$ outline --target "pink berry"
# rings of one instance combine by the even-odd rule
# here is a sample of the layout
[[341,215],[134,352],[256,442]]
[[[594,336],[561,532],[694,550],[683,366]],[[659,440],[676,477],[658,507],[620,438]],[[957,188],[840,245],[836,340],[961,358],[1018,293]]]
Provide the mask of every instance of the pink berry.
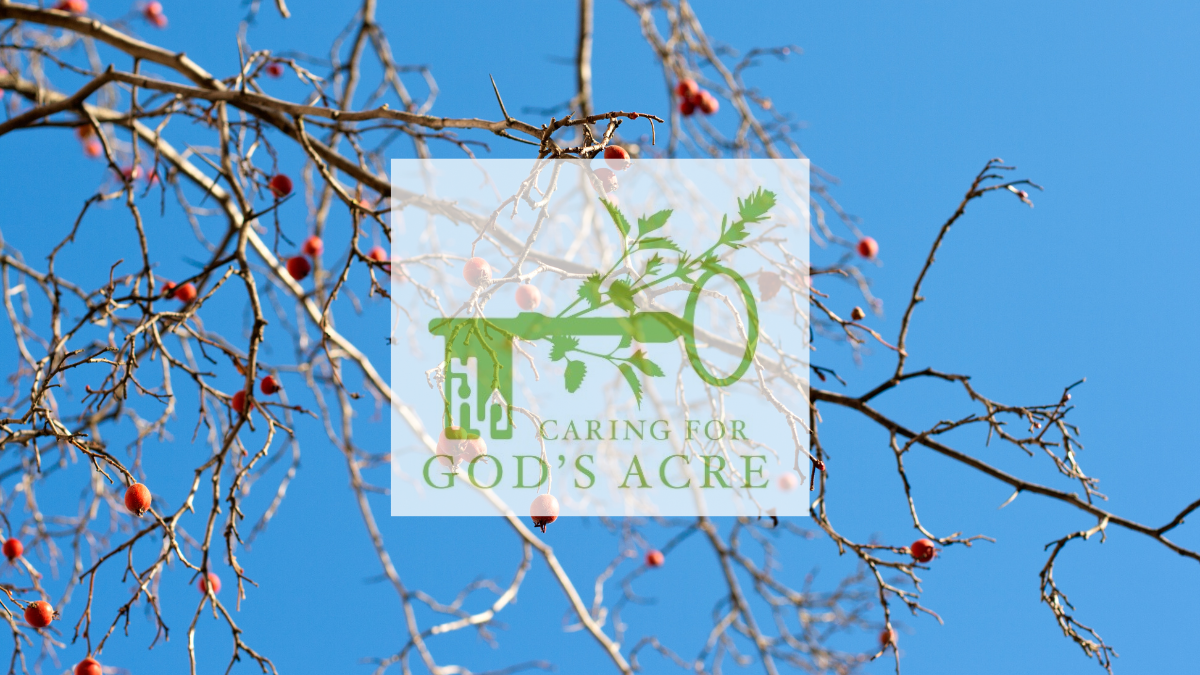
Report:
[[530,514],[535,527],[540,528],[544,533],[547,526],[556,520],[559,514],[560,509],[558,500],[553,496],[548,494],[543,494],[537,496],[533,501],[530,508]]
[[861,257],[868,259],[873,259],[878,254],[879,248],[878,243],[871,237],[864,237],[857,243],[856,250]]
[[463,270],[463,278],[473,287],[478,287],[487,285],[491,283],[492,275],[492,271],[490,265],[483,259],[478,257],[474,257],[467,262]]
[[312,235],[303,242],[301,249],[304,254],[314,258],[320,255],[323,251],[324,247],[322,239],[316,235]]
[[287,176],[283,174],[277,174],[270,179],[268,183],[268,187],[276,199],[280,199],[286,196],[292,192],[293,186],[292,180]]
[[211,586],[212,593],[215,595],[219,593],[221,589],[221,583],[220,579],[215,573],[209,572],[198,580],[197,587],[202,594],[207,594]]
[[535,309],[540,305],[541,299],[541,293],[539,288],[531,284],[522,284],[516,291],[515,296],[518,306],[524,311],[531,311]]
[[772,272],[764,272],[758,276],[758,284],[760,292],[760,296],[763,301],[768,301],[777,296],[783,285],[782,279],[779,274]]
[[702,91],[694,101],[694,103],[701,112],[707,115],[715,114],[719,109],[719,100],[708,91]]
[[777,483],[780,490],[785,492],[789,492],[793,490],[797,487],[799,482],[797,476],[792,472],[782,474],[777,480]]
[[306,257],[300,256],[296,256],[289,259],[286,264],[286,268],[290,276],[297,281],[302,280],[307,277],[311,270],[311,265]]
[[610,145],[604,149],[604,158],[607,165],[614,171],[621,171],[627,169],[631,164],[630,154],[623,147]]

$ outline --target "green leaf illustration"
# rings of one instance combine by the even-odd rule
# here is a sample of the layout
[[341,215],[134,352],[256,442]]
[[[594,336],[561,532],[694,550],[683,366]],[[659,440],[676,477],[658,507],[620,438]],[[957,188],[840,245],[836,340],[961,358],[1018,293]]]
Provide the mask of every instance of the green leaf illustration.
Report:
[[574,350],[580,345],[576,338],[568,336],[549,336],[552,343],[552,348],[550,356],[552,361],[558,361],[566,358],[567,353]]
[[640,240],[638,250],[655,249],[662,249],[676,251],[682,251],[677,245],[668,238],[664,237],[650,237]]
[[642,389],[637,373],[632,366],[627,363],[622,363],[619,367],[627,382],[632,390],[639,408],[642,398]]
[[674,211],[668,209],[658,212],[647,217],[642,217],[638,219],[638,234],[639,238],[644,236],[664,226]]
[[657,274],[663,263],[663,259],[659,254],[655,253],[646,263],[645,269],[643,277],[651,277]]
[[617,348],[617,351],[628,349],[632,344],[633,337],[630,333],[623,334],[619,344]]
[[595,272],[587,278],[578,291],[579,297],[586,301],[593,310],[600,305],[602,301],[600,288],[602,280],[601,274]]
[[615,280],[609,287],[608,294],[614,305],[626,311],[631,312],[635,311],[636,307],[632,298],[632,289],[629,283],[623,280]]
[[767,218],[766,213],[776,205],[775,193],[760,188],[749,195],[745,200],[739,199],[739,217],[741,221],[751,223],[759,222]]
[[627,238],[631,228],[629,223],[625,217],[620,211],[616,205],[605,199],[600,200],[605,206],[610,216],[621,233],[623,238]]
[[581,361],[569,361],[565,371],[565,385],[568,392],[573,393],[579,389],[586,374],[587,369],[585,363]]
[[643,350],[639,350],[629,357],[629,362],[641,371],[646,374],[653,377],[660,377],[665,374],[659,366],[647,358]]

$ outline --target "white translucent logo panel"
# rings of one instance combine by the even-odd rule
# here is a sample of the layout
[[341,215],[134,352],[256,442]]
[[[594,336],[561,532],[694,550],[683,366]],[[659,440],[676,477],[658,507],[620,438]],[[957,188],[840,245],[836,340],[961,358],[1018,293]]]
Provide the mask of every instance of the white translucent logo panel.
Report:
[[808,163],[801,160],[634,160],[628,166],[597,160],[394,160],[392,164],[391,463],[392,515],[449,516],[516,514],[527,518],[532,504],[556,502],[560,516],[807,516],[811,466],[808,451],[808,258],[809,222]]

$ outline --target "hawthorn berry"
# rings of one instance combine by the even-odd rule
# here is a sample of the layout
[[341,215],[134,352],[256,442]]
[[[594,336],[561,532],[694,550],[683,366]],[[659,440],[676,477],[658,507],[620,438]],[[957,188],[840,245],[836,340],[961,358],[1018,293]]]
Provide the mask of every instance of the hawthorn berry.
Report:
[[871,237],[864,237],[856,244],[856,252],[862,257],[868,259],[873,259],[878,254],[879,248],[878,243]]
[[159,29],[163,29],[167,26],[168,20],[163,12],[161,3],[157,2],[149,2],[143,10],[143,15],[147,21]]
[[535,309],[540,305],[541,299],[541,293],[539,288],[531,284],[523,284],[517,288],[515,295],[516,302],[523,311],[531,311]]
[[449,439],[446,431],[458,432],[460,427],[451,427],[441,432],[437,445],[438,460],[442,465],[451,467],[463,464],[468,464],[477,457],[487,455],[486,444],[482,439],[472,434],[470,438],[462,439]]
[[463,276],[467,283],[474,287],[479,287],[491,284],[492,272],[490,265],[483,259],[478,257],[474,257],[465,264],[463,271]]
[[23,555],[24,547],[21,541],[15,538],[9,538],[4,543],[2,548],[3,554],[9,561],[11,561],[22,556]]
[[287,176],[283,174],[277,174],[270,179],[268,183],[268,187],[276,199],[280,199],[286,196],[292,192],[293,186],[292,180]]
[[614,171],[621,171],[627,169],[631,164],[630,154],[623,147],[610,145],[604,149],[604,158],[607,165]]
[[679,111],[684,117],[694,114],[696,106],[690,99],[682,99],[679,104]]
[[656,568],[660,567],[664,564],[665,558],[664,554],[658,550],[651,550],[646,554],[645,561],[646,566],[652,568]]
[[779,274],[772,272],[764,272],[758,276],[758,284],[762,301],[768,301],[776,297],[783,285],[782,279]]
[[380,246],[374,246],[368,254],[368,258],[377,262],[384,263],[389,262],[389,256],[387,250]]
[[610,193],[615,192],[618,188],[618,181],[615,173],[611,170],[607,168],[599,168],[594,171],[594,174],[601,184],[605,193]]
[[267,375],[261,380],[260,389],[264,395],[272,395],[278,392],[281,388],[277,380],[272,375]]
[[87,12],[88,8],[88,4],[86,0],[62,0],[53,7],[58,10],[76,14],[83,14]]
[[179,300],[185,303],[189,303],[195,300],[198,295],[198,291],[194,284],[189,282],[176,287],[175,282],[165,282],[166,289],[170,292],[169,297]]
[[313,234],[304,241],[301,248],[304,254],[314,258],[318,256],[323,252],[324,248],[323,242],[321,238]]
[[890,645],[895,646],[898,641],[898,635],[892,628],[886,628],[879,634],[879,641],[881,646],[885,648]]
[[76,127],[75,134],[78,139],[82,141],[92,137],[94,134],[94,129],[90,124],[85,124]]
[[793,472],[788,472],[781,475],[777,480],[777,482],[779,489],[785,492],[789,492],[795,489],[799,483],[797,476]]
[[707,91],[701,91],[699,95],[693,101],[694,105],[702,112],[707,115],[715,114],[719,109],[720,105],[717,98]]
[[86,157],[94,159],[100,157],[103,153],[103,146],[99,140],[92,139],[85,143],[83,149]]
[[75,666],[74,675],[102,675],[103,672],[101,664],[89,656]]
[[926,563],[930,561],[936,556],[937,552],[934,542],[928,539],[923,538],[913,542],[909,549],[912,556],[917,562]]
[[210,587],[214,595],[218,594],[221,589],[221,582],[219,578],[215,573],[210,572],[206,575],[201,577],[196,586],[202,594],[207,594]]
[[49,625],[55,617],[55,613],[53,607],[47,602],[39,600],[31,603],[25,608],[24,615],[26,622],[35,628],[43,628]]
[[136,516],[140,517],[151,507],[152,497],[150,491],[144,484],[138,483],[134,483],[128,487],[124,497],[124,502],[127,509]]
[[246,393],[243,391],[238,391],[232,396],[231,405],[232,408],[241,415],[248,416],[254,406],[253,401],[246,401]]
[[684,101],[690,101],[700,92],[700,88],[694,79],[681,79],[678,83],[675,89],[675,93]]
[[285,71],[281,64],[273,62],[267,65],[265,70],[270,77],[277,78],[281,77]]
[[544,534],[547,526],[556,520],[559,514],[559,502],[553,495],[547,494],[543,494],[537,496],[533,501],[530,508],[530,514],[535,527],[539,527]]
[[296,256],[287,260],[286,264],[286,268],[290,276],[297,281],[302,280],[307,277],[311,270],[311,265],[306,257],[300,256]]
[[859,321],[866,317],[864,310],[860,306],[855,306],[852,310],[850,316],[853,321]]

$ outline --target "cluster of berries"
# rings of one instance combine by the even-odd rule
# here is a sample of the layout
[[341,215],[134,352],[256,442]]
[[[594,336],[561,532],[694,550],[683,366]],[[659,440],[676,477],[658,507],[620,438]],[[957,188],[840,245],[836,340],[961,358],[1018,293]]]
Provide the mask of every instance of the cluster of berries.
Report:
[[719,109],[719,100],[707,90],[703,89],[692,79],[681,79],[676,87],[675,92],[680,99],[679,106],[680,113],[685,116],[690,116],[698,110],[705,115],[715,114]]
[[[253,401],[247,401],[245,391],[238,391],[232,396],[231,403],[232,408],[241,415],[248,416],[254,406]],[[260,382],[260,390],[263,394],[268,396],[276,394],[282,387],[276,378],[271,375],[267,375]]]
[[[484,287],[491,284],[493,276],[493,270],[487,261],[478,257],[472,257],[464,266],[462,274],[467,283],[476,288]],[[515,292],[515,299],[518,306],[524,311],[532,311],[540,305],[542,296],[539,288],[531,284],[521,284]]]

